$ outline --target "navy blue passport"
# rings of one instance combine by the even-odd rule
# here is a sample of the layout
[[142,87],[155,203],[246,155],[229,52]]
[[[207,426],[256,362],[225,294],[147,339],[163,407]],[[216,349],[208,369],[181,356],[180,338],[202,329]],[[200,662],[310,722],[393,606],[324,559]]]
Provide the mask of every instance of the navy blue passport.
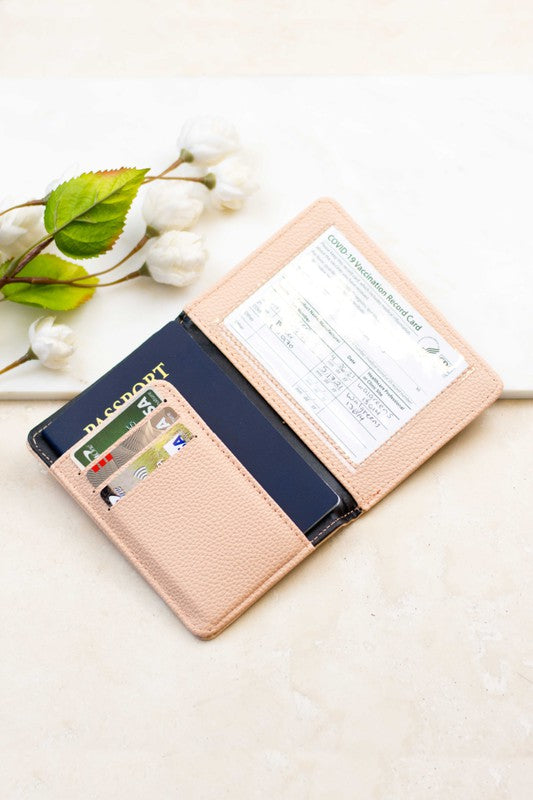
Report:
[[341,504],[344,489],[321,463],[283,422],[246,380],[188,318],[183,316],[169,323],[57,413],[42,431],[42,438],[57,458],[85,435],[89,425],[105,418],[107,410],[133,391],[140,391],[153,378],[163,378],[172,383],[214,432],[304,534]]

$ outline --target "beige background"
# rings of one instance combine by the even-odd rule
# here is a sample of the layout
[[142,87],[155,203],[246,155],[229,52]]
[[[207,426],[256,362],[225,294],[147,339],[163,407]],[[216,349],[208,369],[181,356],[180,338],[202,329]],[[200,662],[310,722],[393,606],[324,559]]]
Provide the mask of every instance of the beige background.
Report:
[[[0,403],[2,541],[0,676],[2,691],[0,790],[1,797],[64,800],[95,798],[324,798],[527,800],[533,783],[532,734],[533,653],[531,649],[532,402],[499,402],[369,514],[340,534],[213,643],[198,643],[178,624],[167,609],[26,452],[22,445],[27,430],[58,406],[53,403]],[[2,76],[135,76],[139,75],[531,72],[532,60],[532,2],[300,2],[264,4],[255,2],[63,2],[0,0],[0,63]]]
[[3,76],[122,76],[254,74],[405,74],[522,72],[533,69],[533,5],[531,0],[327,0],[271,0],[267,3],[254,0],[111,0],[0,0],[0,29],[2,33],[0,68]]

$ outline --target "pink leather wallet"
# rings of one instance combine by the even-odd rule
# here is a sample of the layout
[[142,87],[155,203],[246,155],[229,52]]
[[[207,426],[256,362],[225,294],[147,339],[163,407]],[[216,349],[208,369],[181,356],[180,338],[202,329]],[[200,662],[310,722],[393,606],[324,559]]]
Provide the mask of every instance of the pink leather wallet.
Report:
[[151,379],[150,386],[178,412],[180,419],[195,435],[179,455],[168,460],[113,507],[107,507],[71,457],[84,437],[54,460],[46,455],[43,442],[46,421],[29,435],[31,446],[50,467],[50,471],[132,563],[192,632],[203,639],[213,638],[338,529],[368,510],[498,397],[502,389],[500,379],[337,204],[327,198],[314,203],[186,309],[178,321],[198,332],[215,357],[224,361],[265,405],[265,412],[338,483],[346,498],[308,532],[301,530],[170,380]]

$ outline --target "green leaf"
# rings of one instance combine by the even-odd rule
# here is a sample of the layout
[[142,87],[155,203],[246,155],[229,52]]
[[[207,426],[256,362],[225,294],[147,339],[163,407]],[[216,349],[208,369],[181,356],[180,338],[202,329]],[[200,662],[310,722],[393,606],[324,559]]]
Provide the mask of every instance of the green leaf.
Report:
[[[91,298],[94,292],[94,288],[81,288],[70,285],[52,284],[48,285],[25,283],[16,283],[6,284],[2,289],[4,296],[10,301],[22,304],[60,311],[72,310]],[[43,277],[61,280],[71,280],[75,278],[84,278],[83,284],[90,284],[95,288],[98,283],[98,278],[89,275],[82,266],[68,262],[53,254],[40,254],[25,266],[17,276],[18,278]],[[4,273],[10,262],[6,262],[0,269]]]
[[132,168],[121,168],[114,170],[85,173],[58,186],[50,195],[46,204],[44,219],[46,229],[54,238],[56,245],[64,254],[76,258],[92,258],[110,250],[122,232],[128,211],[148,169],[139,170]]

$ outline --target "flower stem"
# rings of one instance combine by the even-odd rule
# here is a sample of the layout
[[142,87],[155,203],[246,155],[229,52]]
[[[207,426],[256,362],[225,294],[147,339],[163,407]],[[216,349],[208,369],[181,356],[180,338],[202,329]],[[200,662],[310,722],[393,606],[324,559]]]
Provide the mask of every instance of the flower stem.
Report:
[[[107,286],[112,286],[137,277],[142,274],[140,270],[136,270],[121,278],[114,281],[103,284],[79,283],[73,283],[73,280],[68,280],[56,279],[44,276],[14,277],[8,280],[10,284],[17,283],[21,283],[35,285],[66,285],[75,288],[103,288]],[[89,275],[84,278],[77,278],[78,281],[89,279],[94,276]]]
[[12,274],[15,275],[19,273],[27,264],[43,250],[53,241],[53,236],[48,236],[39,241],[31,248],[19,259],[14,271]]
[[[116,280],[103,284],[99,284],[97,288],[103,288],[105,287],[117,285],[124,282],[138,277],[142,274],[140,269],[132,272],[127,275],[120,278]],[[76,286],[81,286],[81,284],[76,284]]]
[[8,213],[11,211],[21,208],[39,205],[46,205],[46,201],[45,197],[40,199],[36,199],[24,202],[24,203],[17,204],[10,207],[1,211],[0,212],[0,216]]
[[183,181],[196,182],[202,184],[210,190],[216,185],[216,179],[214,173],[209,173],[201,177],[179,176],[166,176],[162,175],[156,176],[151,176],[151,180],[178,181]]
[[[142,249],[142,248],[152,237],[149,233],[145,233],[133,248],[118,262],[114,265],[104,270],[92,274],[86,277],[98,277],[107,274],[121,266],[130,258]],[[77,285],[77,281],[83,280],[86,278],[75,278],[68,282],[74,285]]]
[[163,174],[155,176],[148,176],[146,180],[157,180],[178,181],[176,180],[184,181],[199,182],[203,182],[203,177],[198,177],[176,176],[166,176]]
[[[98,284],[89,284],[79,283],[89,278],[98,277],[108,273],[123,265],[126,261],[140,250],[152,236],[147,232],[143,236],[131,250],[118,262],[114,265],[104,270],[85,276],[66,280],[56,279],[44,276],[36,276],[20,277],[15,273],[11,275],[6,274],[0,281],[0,288],[7,284],[20,283],[24,283],[36,285],[69,285],[75,288],[97,288]],[[107,284],[101,284],[101,286],[106,286],[113,285],[121,281],[117,281]],[[21,271],[17,267],[17,272]],[[134,273],[129,274],[134,276]]]
[[182,163],[187,163],[193,160],[192,154],[186,150],[182,149],[178,158],[173,163],[160,173],[155,176],[149,176],[144,179],[143,183],[148,183],[161,178],[171,171],[178,168]]
[[53,241],[53,236],[47,236],[40,240],[17,259],[14,259],[4,276],[0,278],[0,291],[5,284],[13,282],[14,278],[27,264]]
[[5,367],[0,370],[0,375],[5,373],[26,362],[36,358],[30,349],[21,357]]

